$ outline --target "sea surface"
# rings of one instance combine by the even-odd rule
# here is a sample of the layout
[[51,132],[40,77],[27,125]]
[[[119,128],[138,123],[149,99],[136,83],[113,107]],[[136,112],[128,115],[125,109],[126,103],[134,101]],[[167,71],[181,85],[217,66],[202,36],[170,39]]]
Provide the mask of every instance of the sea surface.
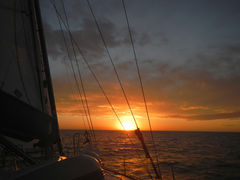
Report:
[[[153,133],[155,145],[154,146],[149,132],[145,131],[143,133],[144,139],[150,153],[154,160],[155,164],[158,164],[163,178],[162,180],[173,179],[173,173],[176,180],[188,180],[192,179],[203,180],[209,180],[213,179],[224,180],[228,179],[231,180],[240,180],[240,133],[203,132],[170,132],[154,131]],[[114,131],[95,131],[96,140],[97,144],[95,148],[88,143],[84,144],[86,140],[85,138],[84,131],[68,130],[62,130],[61,133],[65,153],[69,156],[77,155],[78,150],[91,149],[98,153],[101,160],[104,166],[126,174],[134,176],[143,179],[151,179],[154,175],[149,159],[146,158],[145,154],[140,142],[136,137],[134,132]],[[158,161],[157,163],[156,156],[158,156]]]

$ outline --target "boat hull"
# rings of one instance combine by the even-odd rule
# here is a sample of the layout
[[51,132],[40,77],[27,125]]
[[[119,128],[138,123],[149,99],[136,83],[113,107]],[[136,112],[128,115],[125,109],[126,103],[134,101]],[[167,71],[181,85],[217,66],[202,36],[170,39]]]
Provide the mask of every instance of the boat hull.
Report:
[[39,180],[56,180],[54,179],[61,180],[85,180],[90,179],[103,180],[104,178],[103,172],[98,161],[94,158],[87,155],[82,155],[80,156],[66,159],[58,161],[53,161],[49,162],[46,164],[21,171],[16,172],[16,173],[4,178],[4,179],[9,180],[26,180],[30,179]]

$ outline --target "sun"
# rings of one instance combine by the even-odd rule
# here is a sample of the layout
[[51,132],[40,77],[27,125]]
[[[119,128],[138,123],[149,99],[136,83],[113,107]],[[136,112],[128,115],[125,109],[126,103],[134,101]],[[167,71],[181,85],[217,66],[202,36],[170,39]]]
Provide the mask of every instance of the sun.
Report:
[[136,128],[136,126],[133,120],[132,116],[126,115],[120,117],[121,123],[120,123],[117,125],[119,130],[123,130],[128,131],[135,130]]
[[134,124],[132,122],[128,121],[126,121],[122,122],[122,123],[124,130],[130,131],[128,130],[134,130]]

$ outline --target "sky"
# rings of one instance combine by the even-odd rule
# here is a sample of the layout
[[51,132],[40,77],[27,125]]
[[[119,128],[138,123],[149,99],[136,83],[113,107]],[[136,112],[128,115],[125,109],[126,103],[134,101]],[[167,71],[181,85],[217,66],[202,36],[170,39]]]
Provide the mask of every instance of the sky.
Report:
[[[240,1],[236,0],[170,0],[166,1],[160,0],[125,0],[126,7],[141,75],[151,122],[153,130],[176,131],[229,131],[240,132],[240,22]],[[48,0],[42,0],[41,7],[46,41],[53,83],[60,128],[65,129],[85,129],[87,123],[79,96],[70,63],[71,59],[76,72],[78,72],[68,32],[61,21],[63,35],[53,6]],[[140,129],[149,131],[149,127],[139,81],[129,34],[121,0],[89,0],[114,63]],[[65,0],[64,3],[72,36],[77,43],[87,61],[97,77],[122,122],[134,123],[132,117],[101,38],[86,1],[72,0]],[[83,81],[94,129],[121,129],[121,126],[78,51],[76,55]],[[67,24],[61,1],[56,1],[56,7],[63,21]],[[69,52],[69,57],[64,44],[63,33],[65,35]],[[76,78],[80,82],[77,73]]]

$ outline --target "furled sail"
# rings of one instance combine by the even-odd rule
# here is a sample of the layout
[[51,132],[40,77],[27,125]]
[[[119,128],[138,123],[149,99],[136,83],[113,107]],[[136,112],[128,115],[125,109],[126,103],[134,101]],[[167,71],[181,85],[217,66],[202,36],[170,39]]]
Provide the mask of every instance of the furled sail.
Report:
[[34,0],[9,0],[0,2],[0,21],[1,25],[0,32],[1,39],[0,44],[0,94],[1,100],[0,105],[5,107],[1,109],[0,133],[10,136],[25,140],[30,140],[35,138],[40,139],[46,139],[51,136],[57,137],[58,126],[53,94],[46,52],[44,52],[45,44],[43,34],[41,30],[41,20],[38,1]]

